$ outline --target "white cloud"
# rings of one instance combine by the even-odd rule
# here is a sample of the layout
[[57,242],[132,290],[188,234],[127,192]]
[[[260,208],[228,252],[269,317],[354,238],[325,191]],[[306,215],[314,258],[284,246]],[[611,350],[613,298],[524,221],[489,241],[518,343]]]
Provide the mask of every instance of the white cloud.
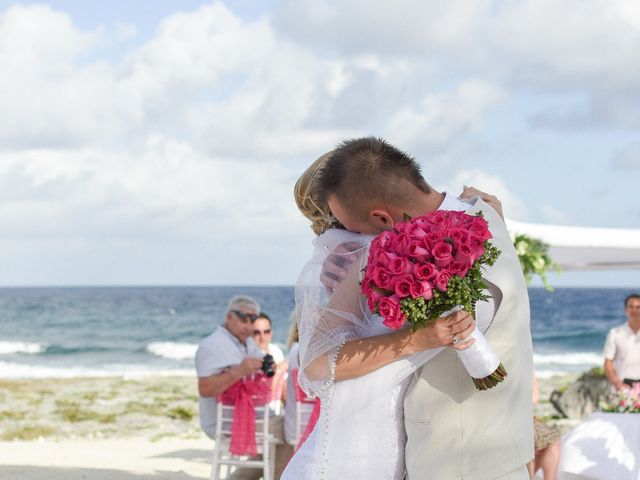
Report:
[[[553,116],[545,109],[538,116],[539,125],[583,125],[597,117],[612,125],[630,125],[640,117],[639,72],[632,57],[640,22],[636,2],[611,2],[599,26],[602,1],[588,0],[566,29],[556,4],[535,9],[531,0],[504,5],[489,1],[405,2],[402,8],[388,2],[340,2],[299,0],[281,3],[275,16],[246,20],[219,1],[167,16],[148,37],[134,19],[86,29],[72,22],[72,15],[44,6],[14,6],[0,14],[0,220],[3,226],[3,259],[28,257],[34,259],[25,277],[38,275],[39,263],[50,266],[50,280],[63,265],[46,259],[50,249],[71,261],[75,252],[97,271],[122,262],[138,266],[127,271],[135,278],[168,249],[167,266],[180,271],[180,251],[186,247],[199,255],[214,255],[212,244],[233,245],[225,257],[217,257],[218,268],[232,268],[232,256],[250,250],[251,262],[267,265],[284,284],[295,275],[295,267],[280,268],[270,257],[305,250],[309,230],[292,202],[291,189],[296,178],[309,162],[344,138],[378,134],[420,158],[429,158],[429,178],[441,176],[444,167],[469,161],[475,153],[489,159],[496,131],[487,134],[488,117],[510,105],[521,91],[580,97],[574,108]],[[529,213],[513,187],[502,177],[467,168],[449,180],[450,190],[458,192],[465,182],[499,195],[509,217],[524,219]],[[116,58],[104,58],[105,45],[125,50]],[[631,156],[617,158],[617,165],[635,166]],[[244,273],[232,273],[240,283]],[[117,279],[112,271],[103,278]]]
[[459,170],[455,175],[444,182],[444,190],[453,194],[457,195],[461,193],[464,185],[471,186],[496,196],[502,204],[505,217],[517,220],[526,220],[528,215],[528,210],[523,200],[511,189],[507,185],[505,181],[502,177],[490,174],[481,170],[473,169],[475,170]]
[[504,94],[497,87],[474,80],[470,80],[459,84],[453,92],[429,94],[413,108],[407,108],[398,110],[390,121],[388,133],[391,138],[400,145],[423,152],[445,147],[467,132],[479,129],[483,125],[484,117],[488,111],[504,98]]
[[572,223],[572,219],[570,214],[560,209],[553,205],[549,204],[543,204],[541,207],[541,212],[544,219],[546,223],[570,225]]
[[616,154],[613,159],[613,164],[614,168],[625,170],[640,170],[640,143],[635,143],[630,145]]
[[436,63],[441,70],[449,74],[483,76],[488,81],[526,92],[553,93],[579,92],[585,94],[585,103],[564,117],[545,112],[537,116],[537,125],[552,127],[581,127],[588,124],[636,128],[640,123],[640,70],[637,66],[637,46],[640,41],[640,4],[631,0],[571,0],[560,3],[550,0],[520,0],[511,2],[458,0],[445,2],[411,0],[403,2],[402,6],[381,0],[354,0],[337,4],[329,0],[289,0],[280,4],[275,24],[284,34],[318,51],[347,56],[374,54],[389,58]]

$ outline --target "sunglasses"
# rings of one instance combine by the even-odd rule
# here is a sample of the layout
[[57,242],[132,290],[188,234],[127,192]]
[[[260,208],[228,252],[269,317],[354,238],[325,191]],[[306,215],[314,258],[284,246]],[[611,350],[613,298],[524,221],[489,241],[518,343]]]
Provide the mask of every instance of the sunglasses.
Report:
[[257,329],[252,331],[254,336],[262,334],[266,335],[270,334],[272,330],[271,329],[261,330]]
[[247,313],[237,310],[231,310],[231,312],[235,314],[241,322],[245,323],[249,323],[249,322],[253,323],[258,317],[258,315],[256,314],[251,313]]

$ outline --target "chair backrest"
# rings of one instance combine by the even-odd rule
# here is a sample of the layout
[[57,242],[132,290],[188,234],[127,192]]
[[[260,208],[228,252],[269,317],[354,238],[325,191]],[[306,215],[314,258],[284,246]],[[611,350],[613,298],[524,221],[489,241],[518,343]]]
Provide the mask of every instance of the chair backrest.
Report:
[[[230,438],[235,408],[234,405],[226,405],[218,401],[217,409],[216,442],[221,442],[222,445],[226,445],[227,451]],[[266,446],[269,440],[269,423],[270,413],[268,404],[260,406],[255,406],[256,419],[255,426],[255,439],[257,452],[261,453],[266,450]]]
[[301,389],[298,383],[298,369],[293,369],[291,374],[292,374],[296,396],[296,416],[295,439],[295,445],[298,446],[307,428],[313,412],[315,404],[317,400],[313,398],[308,397],[306,393]]

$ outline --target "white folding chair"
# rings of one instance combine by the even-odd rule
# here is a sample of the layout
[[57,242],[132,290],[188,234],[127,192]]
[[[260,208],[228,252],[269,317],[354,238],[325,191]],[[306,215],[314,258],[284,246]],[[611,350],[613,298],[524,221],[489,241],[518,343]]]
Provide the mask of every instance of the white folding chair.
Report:
[[296,400],[296,416],[295,439],[295,445],[298,446],[306,430],[311,416],[314,408],[314,400],[304,401]]
[[275,444],[283,443],[275,438],[269,432],[269,420],[270,416],[268,405],[255,407],[256,417],[256,448],[258,455],[262,454],[262,459],[254,457],[232,455],[229,450],[230,446],[231,428],[234,411],[234,405],[224,405],[219,401],[217,407],[217,418],[215,442],[212,464],[211,480],[221,480],[221,470],[223,466],[239,468],[263,469],[263,480],[273,480],[275,471]]
[[298,369],[293,369],[292,374],[292,380],[294,383],[294,388],[296,399],[296,413],[295,436],[295,443],[296,447],[299,446],[301,439],[307,428],[317,400],[309,397],[305,393],[298,384]]

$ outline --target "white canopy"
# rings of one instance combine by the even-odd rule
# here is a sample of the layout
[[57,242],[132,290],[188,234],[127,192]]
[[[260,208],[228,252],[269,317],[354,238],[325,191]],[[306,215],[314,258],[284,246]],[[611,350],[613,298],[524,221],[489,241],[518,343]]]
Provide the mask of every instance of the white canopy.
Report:
[[540,240],[549,245],[548,255],[566,271],[587,270],[603,270],[640,269],[640,229],[624,229],[581,227],[535,224],[525,223],[507,220],[508,229],[513,234],[524,234]]

